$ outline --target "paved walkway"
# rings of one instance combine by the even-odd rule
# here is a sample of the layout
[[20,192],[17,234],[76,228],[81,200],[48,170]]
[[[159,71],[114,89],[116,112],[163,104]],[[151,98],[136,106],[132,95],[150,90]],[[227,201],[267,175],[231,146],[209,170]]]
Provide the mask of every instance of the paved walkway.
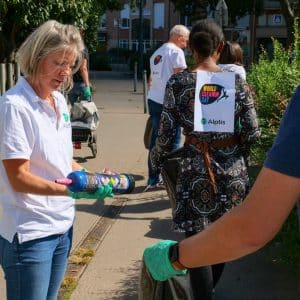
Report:
[[[137,92],[133,92],[133,81],[125,74],[108,73],[95,73],[92,80],[95,88],[94,100],[100,112],[101,120],[98,130],[98,156],[93,159],[89,148],[85,147],[75,152],[75,158],[92,171],[98,171],[105,167],[121,172],[126,172],[134,174],[137,188],[133,194],[116,197],[124,202],[120,212],[110,223],[111,224],[103,234],[95,255],[81,276],[77,287],[72,295],[71,300],[107,300],[116,299],[131,300],[138,299],[138,284],[141,255],[145,246],[165,238],[181,239],[180,235],[175,235],[170,231],[171,217],[171,211],[165,190],[143,193],[142,191],[146,181],[147,167],[147,151],[143,148],[142,136],[147,117],[144,113],[142,86],[138,84]],[[286,268],[278,265],[267,256],[268,252],[264,250],[228,264],[216,290],[214,300],[300,300],[299,278],[295,278]],[[82,200],[77,202],[77,215],[75,223],[75,229],[73,249],[79,246],[95,225],[105,218],[109,219],[106,213],[114,203],[115,199],[105,199],[105,201],[98,201]],[[0,277],[0,299],[5,299],[4,288],[4,279]]]

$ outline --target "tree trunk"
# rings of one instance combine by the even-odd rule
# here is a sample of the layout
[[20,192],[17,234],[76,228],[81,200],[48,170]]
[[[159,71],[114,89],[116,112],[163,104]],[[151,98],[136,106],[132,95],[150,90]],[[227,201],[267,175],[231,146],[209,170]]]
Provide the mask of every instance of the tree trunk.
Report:
[[[289,47],[293,46],[294,38],[294,26],[295,12],[291,5],[289,0],[280,0],[281,9],[284,16],[286,22],[287,32],[287,47]],[[299,2],[298,5],[299,7]]]

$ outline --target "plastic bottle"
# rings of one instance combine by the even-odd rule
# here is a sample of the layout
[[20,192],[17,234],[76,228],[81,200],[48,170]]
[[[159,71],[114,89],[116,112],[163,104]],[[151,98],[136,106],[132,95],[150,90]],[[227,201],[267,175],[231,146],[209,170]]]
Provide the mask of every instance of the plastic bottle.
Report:
[[135,186],[135,181],[133,176],[124,173],[118,174],[112,172],[108,173],[91,173],[80,171],[74,171],[69,174],[66,178],[58,179],[54,182],[61,184],[67,185],[69,189],[73,192],[95,192],[99,186],[104,185],[111,184],[114,193],[122,194],[131,193]]

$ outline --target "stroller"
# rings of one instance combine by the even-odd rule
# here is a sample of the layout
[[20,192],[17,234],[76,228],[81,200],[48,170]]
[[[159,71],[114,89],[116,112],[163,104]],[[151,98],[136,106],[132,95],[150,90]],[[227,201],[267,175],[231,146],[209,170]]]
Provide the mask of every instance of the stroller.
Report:
[[99,125],[100,118],[98,110],[94,102],[82,101],[78,102],[75,102],[71,109],[70,114],[72,130],[72,141],[75,149],[81,149],[81,143],[87,143],[87,145],[92,151],[93,158],[95,158],[97,154],[97,139],[96,130]]

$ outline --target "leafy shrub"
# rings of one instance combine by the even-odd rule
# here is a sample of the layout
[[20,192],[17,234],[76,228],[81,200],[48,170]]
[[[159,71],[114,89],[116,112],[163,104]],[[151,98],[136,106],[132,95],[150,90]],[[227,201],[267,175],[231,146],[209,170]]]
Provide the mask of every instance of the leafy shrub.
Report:
[[105,54],[95,52],[91,54],[89,59],[90,59],[89,65],[91,70],[100,71],[111,71],[110,61],[109,57]]
[[192,55],[187,55],[186,58],[186,63],[189,69],[194,69],[192,68],[196,67],[196,63]]
[[[299,51],[296,47],[292,50],[285,50],[277,40],[273,39],[274,55],[272,60],[269,59],[265,50],[262,53],[257,64],[253,65],[250,72],[247,76],[248,81],[252,84],[256,93],[257,103],[256,101],[258,115],[262,132],[261,140],[257,144],[254,151],[254,157],[257,163],[261,164],[265,158],[265,154],[272,144],[281,120],[284,111],[292,94],[299,83],[300,73],[300,63],[295,59],[291,60],[292,52]],[[296,45],[299,38],[298,36],[294,45]]]
[[[278,129],[280,121],[293,92],[299,83],[300,73],[300,40],[297,21],[295,24],[295,34],[294,32],[295,41],[293,49],[285,50],[277,40],[273,39],[274,54],[272,61],[268,57],[266,51],[263,51],[257,64],[253,65],[250,72],[247,76],[247,80],[252,84],[256,93],[257,103],[257,111],[261,129],[262,129],[262,135],[260,141],[255,145],[253,153],[257,164],[261,166],[267,151],[271,146]],[[276,245],[280,245],[279,261],[283,262],[291,266],[298,276],[300,273],[300,240],[298,224],[300,219],[295,208],[292,212],[279,233],[271,244],[272,246]]]

